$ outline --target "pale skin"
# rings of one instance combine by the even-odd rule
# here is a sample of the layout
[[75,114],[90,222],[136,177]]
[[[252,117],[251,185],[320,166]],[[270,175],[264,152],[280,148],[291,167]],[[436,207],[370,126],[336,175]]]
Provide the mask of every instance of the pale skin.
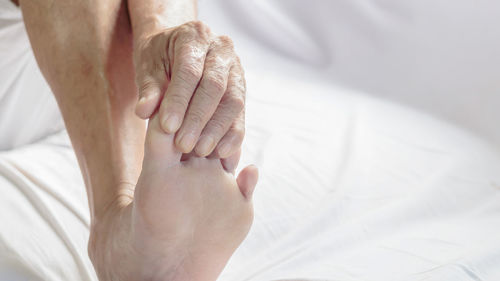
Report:
[[242,144],[244,133],[244,116],[245,82],[243,69],[229,37],[214,35],[207,26],[200,22],[192,20],[196,18],[196,1],[162,0],[129,0],[128,3],[134,35],[134,61],[136,68],[136,78],[140,98],[135,111],[142,118],[148,118],[158,109],[162,128],[167,133],[177,133],[175,140],[177,147],[186,154],[194,150],[198,156],[206,156],[212,153],[221,158],[226,158],[235,153]]
[[[135,79],[140,83],[142,74],[135,67],[149,64],[140,62],[146,50],[132,47],[140,42],[140,26],[149,26],[144,29],[152,31],[147,19],[143,21],[131,12],[134,7],[140,11],[141,6],[129,1],[129,8],[120,0],[90,1],[21,0],[20,4],[31,43],[40,68],[56,97],[81,168],[87,190],[91,214],[91,229],[89,245],[89,254],[100,280],[215,280],[234,251],[247,234],[253,219],[251,197],[257,181],[257,169],[253,166],[245,167],[236,178],[233,173],[239,158],[239,140],[233,142],[236,127],[241,126],[242,111],[224,119],[226,131],[221,134],[218,144],[209,153],[197,153],[208,157],[196,157],[178,141],[180,134],[165,129],[163,119],[176,110],[185,116],[179,130],[187,127],[191,133],[193,123],[203,140],[211,120],[217,120],[218,112],[223,116],[230,105],[222,106],[225,98],[206,100],[203,108],[208,107],[205,119],[193,118],[199,122],[189,121],[191,103],[185,108],[169,108],[168,97],[179,93],[168,84],[174,85],[175,69],[165,79],[166,93],[138,104],[139,97]],[[190,16],[188,11],[186,18],[180,16],[188,4],[180,5],[181,1],[163,1],[165,9],[172,13],[170,25],[162,25],[155,38],[171,38],[194,28],[206,28],[199,23],[183,24]],[[227,159],[219,159],[218,147],[229,134],[232,152]],[[148,127],[135,113],[145,117],[151,117]],[[187,89],[193,85],[187,81],[176,85]],[[161,2],[141,1],[152,7]],[[190,94],[194,103],[199,87]],[[229,81],[234,76],[229,70],[225,79]],[[158,53],[158,60],[163,64],[165,57]],[[228,81],[223,96],[230,92]]]

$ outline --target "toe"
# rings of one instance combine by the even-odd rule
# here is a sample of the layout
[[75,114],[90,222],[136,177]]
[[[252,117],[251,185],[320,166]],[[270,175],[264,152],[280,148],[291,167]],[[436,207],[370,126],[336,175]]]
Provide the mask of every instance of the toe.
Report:
[[226,171],[233,174],[234,175],[236,167],[237,167],[239,162],[241,153],[241,149],[238,149],[237,151],[227,158],[223,159],[220,160],[223,166]]
[[164,165],[170,166],[176,163],[180,162],[182,153],[176,148],[174,141],[174,135],[165,133],[163,129],[161,128],[158,114],[155,114],[149,122],[147,131],[146,135],[145,150],[144,162],[159,165],[166,166]]
[[242,194],[247,200],[251,200],[252,199],[252,195],[258,180],[258,170],[256,166],[252,165],[245,167],[239,174],[237,178],[237,183]]

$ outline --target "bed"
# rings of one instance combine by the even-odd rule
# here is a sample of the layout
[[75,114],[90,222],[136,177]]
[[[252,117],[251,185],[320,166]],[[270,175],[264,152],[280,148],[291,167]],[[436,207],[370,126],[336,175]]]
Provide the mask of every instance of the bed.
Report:
[[[235,253],[220,276],[220,281],[347,280],[438,280],[443,281],[500,280],[500,149],[497,108],[500,104],[500,80],[493,78],[500,64],[499,45],[499,32],[486,29],[493,20],[495,4],[487,11],[483,2],[454,1],[456,17],[482,15],[481,20],[461,31],[482,40],[482,52],[474,52],[473,70],[458,69],[456,74],[448,71],[463,62],[456,58],[475,46],[465,44],[436,62],[431,50],[418,40],[407,42],[414,32],[422,37],[419,18],[429,1],[409,1],[406,5],[393,1],[311,1],[308,9],[301,9],[302,1],[242,1],[200,0],[200,17],[217,32],[232,35],[245,67],[248,87],[247,106],[247,130],[240,167],[253,163],[259,167],[261,178],[254,194],[255,221],[248,236]],[[97,280],[86,253],[89,219],[84,187],[66,132],[60,130],[50,136],[0,152],[0,266],[0,280]],[[459,23],[445,4],[451,1],[433,1],[433,13],[423,13],[430,20],[432,15],[451,13],[434,29],[446,30],[447,24]],[[451,36],[440,41],[440,49],[456,43]],[[306,12],[317,13],[317,19],[310,18]],[[468,80],[456,79],[467,74]]]

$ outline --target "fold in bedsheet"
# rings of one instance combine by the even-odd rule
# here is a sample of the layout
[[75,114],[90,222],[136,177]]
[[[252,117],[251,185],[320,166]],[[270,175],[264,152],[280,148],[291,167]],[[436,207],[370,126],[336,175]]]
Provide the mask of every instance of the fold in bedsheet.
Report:
[[0,0],[0,151],[12,149],[27,144],[34,143],[48,136],[64,129],[64,124],[55,99],[38,66],[29,42],[23,21],[21,10],[9,0]]
[[[248,71],[247,132],[241,166],[255,162],[260,170],[260,180],[254,195],[255,221],[249,235],[230,260],[219,280],[225,281],[296,280],[406,280],[437,280],[441,281],[498,280],[500,275],[500,157],[496,150],[464,131],[415,111],[344,90],[298,79]],[[38,144],[0,154],[0,219],[2,226],[0,233],[0,254],[10,262],[43,280],[96,280],[86,253],[88,230],[88,210],[83,184],[67,138],[63,133]]]
[[255,194],[256,221],[249,236],[226,268],[220,280],[438,280],[442,281],[483,280],[499,280],[500,273],[500,157],[495,149],[464,131],[415,111],[309,81],[301,84],[296,77],[281,78],[271,74],[253,75],[249,73],[248,129],[247,148],[241,164],[257,163],[261,170],[261,179]]
[[88,256],[86,246],[88,239],[90,218],[85,190],[76,159],[67,135],[64,131],[37,143],[13,151],[0,153],[0,188],[2,195],[0,199],[0,280],[49,280],[53,281],[74,280],[90,281],[97,280]]
[[371,95],[397,101],[424,110],[468,128],[494,141],[500,148],[500,131],[498,127],[500,100],[500,28],[500,1],[440,0],[340,0],[334,1],[314,0],[200,0],[200,17],[216,32],[231,36],[245,67],[270,70],[280,73],[298,72],[302,75],[318,77],[328,83],[335,82]]

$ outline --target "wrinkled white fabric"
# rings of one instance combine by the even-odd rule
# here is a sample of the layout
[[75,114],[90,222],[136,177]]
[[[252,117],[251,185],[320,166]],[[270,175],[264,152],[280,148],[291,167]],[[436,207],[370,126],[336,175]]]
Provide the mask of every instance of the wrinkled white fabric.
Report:
[[0,150],[7,150],[38,141],[49,135],[62,130],[64,125],[55,100],[48,85],[41,74],[30,46],[20,10],[8,0],[0,0]]
[[[246,68],[248,89],[247,106],[247,131],[240,167],[254,162],[260,169],[260,180],[254,195],[255,222],[247,238],[232,257],[219,279],[223,281],[320,280],[385,280],[500,281],[500,154],[494,141],[497,131],[490,123],[499,117],[494,109],[498,101],[492,93],[499,85],[489,78],[496,73],[495,30],[485,29],[495,8],[495,3],[472,24],[468,20],[460,25],[459,17],[478,16],[486,4],[480,1],[465,10],[466,0],[459,0],[449,13],[441,0],[433,4],[435,17],[425,16],[429,21],[421,21],[426,1],[348,1],[310,1],[306,10],[303,1],[242,1],[205,0],[200,3],[201,16],[215,31],[232,35]],[[54,134],[62,123],[55,103],[35,64],[18,11],[8,0],[0,0],[0,151],[0,209],[0,280],[97,280],[87,255],[89,215],[83,182],[68,137],[64,131]],[[481,41],[456,46],[456,53],[444,50],[458,40],[457,29]],[[469,57],[458,55],[474,48],[475,44],[481,45],[481,51],[476,49],[471,64],[476,71],[458,67]],[[333,80],[355,88],[370,90],[372,97],[332,85]],[[435,38],[436,50],[427,42],[434,37],[422,32],[427,27],[429,34],[442,34],[435,30],[450,30],[451,35]],[[381,97],[402,101],[415,108],[390,103]],[[25,59],[2,60],[6,55]],[[13,112],[23,112],[23,118],[12,116]],[[430,20],[446,14],[441,22]],[[422,42],[414,38],[415,34],[423,36]],[[442,55],[442,61],[428,54]],[[430,114],[452,121],[442,121]]]
[[323,80],[357,89],[372,95],[397,101],[426,111],[472,130],[494,141],[500,148],[500,78],[500,1],[442,0],[338,0],[334,1],[314,0],[202,0],[200,6],[200,18],[208,23],[214,31],[231,36],[235,41],[237,49],[241,55],[244,66],[276,72],[296,72],[304,76],[319,77]]
[[250,163],[257,163],[261,173],[254,200],[256,215],[255,223],[249,235],[226,268],[220,280],[438,280],[443,281],[500,280],[500,170],[500,155],[495,148],[463,130],[415,111],[339,89],[299,82],[292,77],[285,78],[269,74],[250,75],[248,77],[251,95],[248,104],[248,131],[241,167]]
[[[87,253],[87,245],[89,230],[89,212],[85,190],[76,159],[67,135],[64,131],[34,144],[24,146],[15,150],[0,152],[0,188],[2,195],[0,199],[0,280],[48,280],[53,281],[79,280],[86,281],[97,280]],[[27,279],[23,276],[18,279],[6,279],[5,276],[21,273],[24,275],[36,277],[32,279]],[[12,268],[17,268],[16,272],[12,272]],[[2,268],[2,263],[7,265]]]

